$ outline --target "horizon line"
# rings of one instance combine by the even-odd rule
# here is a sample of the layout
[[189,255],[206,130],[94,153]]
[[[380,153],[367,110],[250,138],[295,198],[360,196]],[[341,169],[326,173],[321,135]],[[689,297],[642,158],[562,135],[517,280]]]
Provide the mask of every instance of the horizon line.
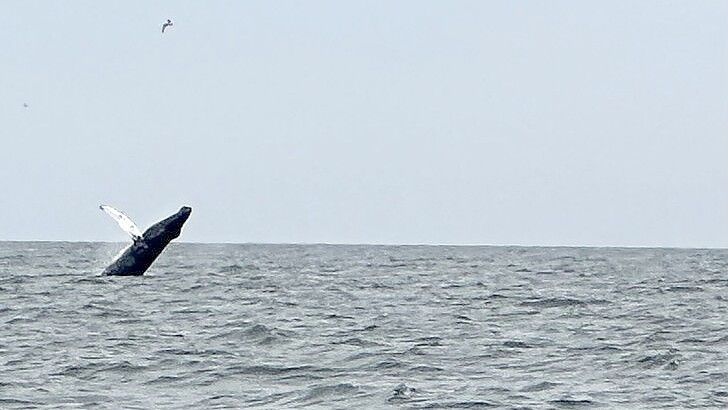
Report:
[[[231,242],[175,241],[172,243],[196,245],[258,245],[281,246],[352,246],[403,247],[464,247],[519,248],[553,248],[592,249],[661,249],[684,250],[727,250],[728,247],[714,246],[667,246],[645,245],[563,245],[503,244],[454,243],[367,243],[343,242],[339,243],[331,242]],[[124,244],[129,241],[80,240],[0,240],[0,243],[78,243],[88,244],[93,243]]]

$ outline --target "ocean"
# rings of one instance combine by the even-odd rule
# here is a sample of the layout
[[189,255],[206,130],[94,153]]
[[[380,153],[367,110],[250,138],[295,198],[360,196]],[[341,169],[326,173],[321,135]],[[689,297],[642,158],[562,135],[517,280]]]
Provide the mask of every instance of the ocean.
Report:
[[0,242],[0,408],[201,408],[442,409],[509,408],[530,409],[575,408],[722,408],[728,406],[728,250],[510,247],[172,244],[143,277],[104,277],[99,274],[124,245],[111,243]]

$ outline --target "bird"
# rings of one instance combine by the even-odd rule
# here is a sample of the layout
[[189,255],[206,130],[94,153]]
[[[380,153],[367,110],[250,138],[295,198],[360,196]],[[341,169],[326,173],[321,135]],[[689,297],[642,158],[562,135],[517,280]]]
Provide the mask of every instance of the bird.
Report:
[[23,107],[26,108],[30,107],[29,106],[27,103],[23,103]]
[[165,22],[162,26],[162,33],[164,33],[166,28],[169,27],[173,26],[173,22],[169,19],[167,19],[166,24]]

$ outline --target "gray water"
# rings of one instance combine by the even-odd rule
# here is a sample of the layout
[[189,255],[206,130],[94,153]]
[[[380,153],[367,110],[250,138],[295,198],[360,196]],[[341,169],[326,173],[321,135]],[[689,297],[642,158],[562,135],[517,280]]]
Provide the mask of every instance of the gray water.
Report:
[[98,274],[120,249],[120,244],[80,243],[5,243],[0,243],[0,408],[361,408],[703,408],[728,406],[728,252],[716,250],[478,247],[172,244],[144,277],[102,277]]

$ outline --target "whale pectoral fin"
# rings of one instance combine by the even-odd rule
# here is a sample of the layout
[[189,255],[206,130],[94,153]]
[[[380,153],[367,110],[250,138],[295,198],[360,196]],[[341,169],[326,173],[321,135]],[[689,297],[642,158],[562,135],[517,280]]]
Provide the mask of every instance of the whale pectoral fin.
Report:
[[141,239],[143,235],[141,231],[133,221],[126,215],[122,212],[110,206],[106,205],[100,205],[100,209],[109,215],[113,219],[115,220],[122,230],[131,236],[132,240],[137,241],[135,240]]

